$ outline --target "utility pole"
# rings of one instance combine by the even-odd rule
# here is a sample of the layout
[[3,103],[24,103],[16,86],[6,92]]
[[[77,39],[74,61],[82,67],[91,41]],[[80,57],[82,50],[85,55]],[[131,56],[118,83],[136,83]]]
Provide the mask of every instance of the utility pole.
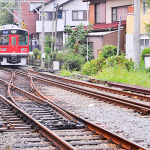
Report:
[[[88,5],[89,7],[88,3],[87,1],[87,21],[89,25],[89,10]],[[88,61],[88,35],[87,37],[87,63]]]
[[134,0],[134,48],[133,52],[134,60],[134,70],[138,67],[140,67],[140,55],[141,51],[140,44],[140,0]]
[[51,53],[53,50],[53,36],[54,24],[54,8],[53,10],[53,16],[52,29],[52,35],[51,48]]
[[121,22],[121,16],[120,14],[120,19],[118,27],[118,36],[117,49],[117,55],[119,55],[119,51],[120,39],[120,34]]
[[58,4],[57,2],[56,10],[56,14],[55,27],[55,43],[54,50],[56,50],[56,46],[57,40],[56,41],[57,37],[57,24],[58,12]]
[[21,0],[18,0],[18,27],[21,28],[22,28],[22,20],[21,7]]
[[45,35],[44,24],[45,26],[44,21],[44,2],[42,2],[42,10],[41,15],[42,25],[42,29],[41,42],[41,68],[45,68]]

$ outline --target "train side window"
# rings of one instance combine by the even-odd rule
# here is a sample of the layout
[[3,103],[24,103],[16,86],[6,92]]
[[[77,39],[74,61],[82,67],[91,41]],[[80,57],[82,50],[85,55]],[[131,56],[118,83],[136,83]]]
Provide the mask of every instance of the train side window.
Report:
[[16,37],[11,37],[11,45],[14,45],[15,47],[16,43]]
[[9,35],[0,35],[0,45],[9,45]]

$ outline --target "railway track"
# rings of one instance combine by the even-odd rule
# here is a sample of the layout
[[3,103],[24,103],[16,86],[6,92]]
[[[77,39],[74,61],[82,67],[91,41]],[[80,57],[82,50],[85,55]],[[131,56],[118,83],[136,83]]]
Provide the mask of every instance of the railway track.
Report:
[[[21,109],[11,102],[1,95],[0,96],[0,113],[1,111],[0,120],[1,120],[0,129],[1,142],[0,147],[5,149],[8,148],[13,150],[20,149],[32,149],[38,148],[46,150],[53,149],[61,148],[62,149],[71,149],[66,143],[66,145],[62,142],[63,144],[60,143],[61,139],[56,135],[42,125],[31,116]],[[54,142],[53,144],[52,139],[55,139]],[[58,139],[60,140],[58,143]]]
[[150,89],[148,88],[135,85],[132,85],[120,83],[108,81],[103,81],[94,79],[90,79],[87,81],[94,83],[106,84],[110,87],[112,87],[121,88],[122,90],[136,92],[137,93],[141,93],[146,95],[150,95]]
[[[138,89],[138,93],[127,92],[125,91],[109,88],[105,86],[101,86],[96,84],[90,84],[90,83],[78,80],[74,80],[69,78],[62,77],[51,74],[46,74],[38,72],[31,70],[27,70],[34,75],[38,75],[44,77],[48,79],[51,79],[60,81],[70,83],[77,85],[79,85],[92,88],[95,89],[97,89],[101,91],[104,91],[112,93],[121,95],[129,97],[135,98],[135,97],[141,100],[150,101],[150,97],[148,96],[142,95],[144,94],[139,94],[142,93],[142,89],[141,92],[139,88]],[[127,85],[126,89],[127,91],[130,91],[130,89],[127,89],[128,87]],[[149,91],[149,90],[147,91],[148,93],[149,96]],[[145,88],[146,91],[148,88]],[[135,88],[134,85],[133,87]]]
[[[45,130],[41,133],[49,140],[51,139],[53,144],[61,149],[79,149],[85,150],[92,149],[90,150],[96,149],[94,150],[101,149],[130,149],[145,150],[136,144],[125,139],[121,137],[95,125],[81,118],[62,109],[46,99],[43,94],[38,93],[31,81],[30,85],[25,84],[21,84],[20,88],[18,83],[14,83],[19,80],[13,79],[13,83],[11,80],[11,85],[3,81],[3,85],[4,84],[8,85],[10,93],[9,94],[10,99],[14,102],[13,107],[19,108],[19,112],[17,109],[15,112],[18,116],[22,117],[25,121],[38,131],[39,130]],[[54,133],[50,133],[52,129]],[[31,79],[32,82],[32,77],[28,75]],[[24,76],[26,74],[23,72]],[[21,114],[24,112],[26,114]],[[28,117],[30,119],[27,119],[27,115]],[[18,72],[16,73],[23,74]],[[29,91],[24,91],[27,90],[29,89]],[[21,83],[25,83],[24,81]],[[66,147],[64,148],[64,144]],[[26,81],[26,76],[25,79]],[[58,141],[59,138],[59,143]]]
[[[125,98],[119,98],[118,96],[114,96],[97,92],[86,89],[69,84],[65,82],[60,82],[59,80],[55,80],[48,78],[40,76],[36,76],[32,74],[33,79],[41,82],[45,82],[47,84],[54,85],[58,87],[60,87],[64,89],[84,95],[97,99],[101,101],[103,101],[117,106],[124,107],[128,109],[132,109],[136,112],[138,112],[142,114],[143,115],[150,115],[150,105],[142,104],[141,103],[130,100],[128,100]],[[140,95],[140,99],[142,96],[142,99],[149,101],[150,101],[150,97],[144,95]],[[134,94],[134,97],[139,98],[137,95],[132,93],[132,97]],[[130,93],[126,92],[126,96],[130,96]],[[85,86],[88,84],[86,83],[84,84],[83,82],[79,82],[81,83]],[[115,90],[115,91],[116,94],[117,91],[119,95],[120,91]],[[74,81],[74,83],[78,84],[78,81]],[[109,89],[110,92],[114,91],[114,90]],[[68,79],[63,79],[66,80]]]
[[88,76],[73,74],[70,76],[71,75],[65,77],[69,77],[81,80],[87,81],[87,82],[100,84],[107,85],[110,87],[113,87],[121,89],[125,91],[131,91],[137,93],[141,93],[146,95],[150,95],[150,89],[148,88],[135,85],[124,84],[122,83],[107,81],[100,80],[98,79],[88,78]]
[[35,131],[31,127],[31,126],[26,123],[17,116],[14,111],[9,109],[6,105],[2,105],[1,103],[0,108],[0,114],[1,112],[0,119],[1,124],[0,131],[0,135],[1,139],[0,149],[13,149],[11,150],[18,149],[32,149],[36,147],[40,148],[41,150],[44,149],[53,149],[56,147],[51,145],[50,141],[46,139],[43,135]]

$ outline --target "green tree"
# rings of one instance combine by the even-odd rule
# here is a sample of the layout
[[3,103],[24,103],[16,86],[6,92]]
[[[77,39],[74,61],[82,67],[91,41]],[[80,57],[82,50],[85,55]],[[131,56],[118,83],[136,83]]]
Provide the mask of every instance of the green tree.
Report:
[[[0,26],[8,24],[14,24],[14,19],[13,21],[14,17],[7,9],[7,8],[11,8],[14,7],[15,3],[13,2],[0,2],[0,8],[1,6],[0,13]],[[11,12],[14,12],[12,11],[14,10],[10,9]]]
[[148,7],[150,8],[150,0],[147,0]]
[[[69,34],[70,35],[67,39],[66,45],[69,50],[70,50],[71,52],[72,50],[75,55],[76,53],[82,55],[86,60],[87,54],[87,37],[86,37],[92,28],[92,24],[90,23],[86,28],[82,23],[79,25],[75,27],[77,28],[73,29],[73,28],[69,26],[65,27],[65,32]],[[89,46],[88,52],[88,56],[89,60],[93,59],[92,50],[91,46],[90,48]]]
[[[148,23],[149,24],[145,23],[144,22],[146,32],[149,34],[150,37],[150,24]],[[150,8],[150,0],[147,0],[148,8]]]
[[38,48],[35,48],[33,51],[34,58],[36,61],[39,56],[40,52],[38,49]]
[[[45,51],[48,55],[49,53],[50,55],[51,51],[52,37],[50,35],[46,35],[45,44]],[[55,39],[53,39],[53,51],[54,49],[54,45]]]

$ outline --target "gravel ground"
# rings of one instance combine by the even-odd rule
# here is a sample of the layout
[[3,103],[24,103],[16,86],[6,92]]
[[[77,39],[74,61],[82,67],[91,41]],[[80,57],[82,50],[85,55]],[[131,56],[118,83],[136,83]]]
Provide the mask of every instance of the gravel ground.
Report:
[[[136,113],[131,110],[126,110],[128,109],[117,107],[119,106],[114,106],[110,104],[96,100],[92,98],[88,98],[88,97],[57,88],[53,86],[48,86],[40,85],[42,86],[38,86],[40,91],[55,103],[71,112],[76,114],[92,122],[101,127],[117,134],[139,145],[143,146],[146,150],[150,150],[150,116],[141,116],[140,114]],[[140,101],[137,99],[135,99],[135,101]]]
[[88,97],[57,88],[53,86],[45,86],[41,85],[40,88],[38,85],[40,91],[50,99],[52,99],[55,103],[71,112],[72,112],[96,124],[108,130],[117,134],[146,148],[146,150],[150,150],[150,116],[142,116],[138,113],[134,113],[132,110],[128,110],[124,108],[119,108],[121,107],[111,105],[104,102],[99,101],[92,98],[88,98]]

